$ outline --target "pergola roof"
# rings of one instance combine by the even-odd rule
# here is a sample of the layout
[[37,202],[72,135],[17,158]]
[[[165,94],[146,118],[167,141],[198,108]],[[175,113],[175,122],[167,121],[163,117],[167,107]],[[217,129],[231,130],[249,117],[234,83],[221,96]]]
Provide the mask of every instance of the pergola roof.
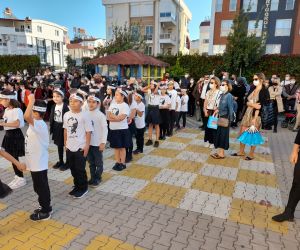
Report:
[[163,67],[167,67],[170,65],[153,57],[149,56],[146,55],[141,52],[130,49],[130,50],[120,52],[103,57],[93,59],[88,62],[88,64],[101,65],[150,65]]

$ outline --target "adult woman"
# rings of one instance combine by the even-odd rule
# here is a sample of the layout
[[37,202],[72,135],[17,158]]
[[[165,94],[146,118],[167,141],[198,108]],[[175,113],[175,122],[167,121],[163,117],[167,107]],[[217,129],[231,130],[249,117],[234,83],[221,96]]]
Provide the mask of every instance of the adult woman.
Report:
[[194,80],[192,77],[190,80],[190,85],[188,87],[188,94],[189,98],[188,105],[188,113],[190,117],[193,117],[195,112],[195,98],[193,93],[196,86],[196,84],[194,84]]
[[220,87],[220,91],[222,92],[218,108],[214,113],[214,116],[219,115],[219,120],[223,119],[224,122],[228,121],[227,127],[226,124],[222,124],[224,125],[219,124],[216,134],[216,139],[214,145],[217,150],[218,148],[218,152],[212,155],[211,156],[216,159],[224,159],[225,157],[224,150],[228,150],[229,148],[229,133],[230,123],[233,119],[233,104],[234,100],[232,95],[230,93],[232,89],[232,87],[231,83],[227,80],[223,80]]
[[[203,110],[206,118],[214,114],[215,110],[217,110],[218,104],[220,97],[221,91],[219,90],[220,82],[219,78],[217,77],[212,77],[210,81],[210,86],[209,84],[210,89],[206,94]],[[214,148],[214,144],[216,135],[216,130],[214,129],[208,128],[206,124],[205,131],[204,141],[205,143],[205,147]]]
[[[265,75],[262,73],[256,73],[253,78],[253,82],[254,88],[251,89],[247,97],[247,108],[242,120],[240,134],[241,134],[251,126],[253,125],[259,130],[261,126],[261,107],[265,105],[269,100],[269,93],[264,84],[265,79]],[[240,148],[238,153],[231,154],[234,156],[245,156],[245,160],[249,161],[254,159],[254,152],[256,147],[254,146],[251,147],[250,152],[247,157],[245,153],[245,144],[240,143]]]
[[[273,113],[274,117],[273,124],[274,125],[273,132],[276,133],[277,133],[278,117],[278,112],[281,111],[281,112],[284,110],[279,110],[278,108],[283,105],[282,102],[281,96],[282,92],[282,87],[278,84],[280,84],[280,82],[279,78],[275,78],[272,83],[272,87],[271,85],[268,89],[270,96],[270,101],[272,104]],[[282,103],[279,103],[280,102]]]

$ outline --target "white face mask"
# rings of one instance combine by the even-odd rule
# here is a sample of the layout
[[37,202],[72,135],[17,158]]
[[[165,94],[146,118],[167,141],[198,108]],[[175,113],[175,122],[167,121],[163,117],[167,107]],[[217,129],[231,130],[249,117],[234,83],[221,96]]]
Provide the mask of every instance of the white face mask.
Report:
[[191,82],[192,85],[194,82],[194,80],[189,81]]
[[188,78],[189,75],[187,74],[186,73],[185,78]]
[[258,86],[260,82],[258,81],[260,80],[254,80],[253,82],[254,86]]
[[285,77],[285,80],[288,81],[290,80],[290,77]]
[[226,79],[226,76],[224,74],[222,78],[225,79]]
[[212,83],[210,83],[209,87],[210,85],[210,89],[214,89],[215,87],[216,86]]
[[209,83],[209,80],[205,80],[204,83],[207,84]]
[[222,93],[226,93],[227,91],[226,86],[220,86],[220,90]]
[[291,80],[290,82],[291,84],[295,84],[295,80]]

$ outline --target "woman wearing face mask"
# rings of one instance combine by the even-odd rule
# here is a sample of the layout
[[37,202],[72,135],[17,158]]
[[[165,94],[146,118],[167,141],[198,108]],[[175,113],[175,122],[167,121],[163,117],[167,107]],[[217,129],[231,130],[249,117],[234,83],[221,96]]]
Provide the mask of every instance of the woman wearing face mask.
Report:
[[220,99],[221,91],[219,90],[220,82],[219,78],[215,77],[212,77],[210,81],[210,86],[209,84],[210,89],[206,94],[203,110],[206,121],[204,124],[206,124],[205,131],[204,142],[204,146],[213,149],[216,136],[216,130],[207,127],[207,121],[209,116],[213,115],[216,110],[217,110],[218,104]]
[[[269,102],[270,96],[268,91],[265,87],[264,82],[266,78],[263,73],[256,73],[253,78],[253,84],[255,87],[250,90],[247,97],[247,108],[242,120],[240,134],[241,134],[251,126],[253,125],[259,130],[261,126],[261,108]],[[256,147],[254,146],[251,147],[250,152],[248,156],[246,156],[245,149],[245,144],[240,143],[240,148],[238,153],[235,153],[231,156],[236,156],[245,157],[245,160],[249,161],[254,159],[254,152]]]
[[[273,124],[274,122],[273,132],[276,133],[277,133],[278,117],[278,113],[279,111],[283,112],[282,111],[278,109],[282,105],[281,93],[282,95],[282,88],[283,87],[279,86],[280,81],[279,78],[274,78],[272,82],[272,87],[271,85],[268,89],[270,96],[270,101],[272,104],[272,106],[274,114],[274,119]],[[279,103],[280,101],[281,103]]]
[[216,159],[224,159],[225,157],[224,151],[229,149],[229,133],[230,123],[233,119],[233,104],[234,100],[233,97],[230,93],[232,89],[232,85],[231,84],[228,80],[223,80],[220,87],[220,91],[222,92],[218,108],[214,113],[214,116],[218,115],[219,119],[223,118],[227,121],[228,119],[228,125],[224,124],[221,127],[219,123],[216,134],[216,139],[214,145],[217,150],[218,148],[218,152],[210,156]]
[[195,112],[195,98],[193,93],[196,86],[195,82],[194,84],[194,80],[192,77],[190,80],[190,84],[188,88],[188,94],[189,98],[188,105],[188,113],[190,117],[193,117]]

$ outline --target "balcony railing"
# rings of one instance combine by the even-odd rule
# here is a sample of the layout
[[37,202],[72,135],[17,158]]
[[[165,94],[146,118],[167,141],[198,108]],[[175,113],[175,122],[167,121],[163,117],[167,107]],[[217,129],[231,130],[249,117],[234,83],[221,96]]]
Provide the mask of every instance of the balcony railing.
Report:
[[151,34],[147,34],[149,35],[144,35],[144,40],[147,41],[152,41],[153,39],[153,35]]
[[17,28],[16,28],[15,27],[15,32],[23,32],[30,33],[33,32],[29,29]]
[[173,41],[175,41],[176,40],[174,35],[173,35],[170,33],[164,33],[160,34],[160,39],[169,39]]

